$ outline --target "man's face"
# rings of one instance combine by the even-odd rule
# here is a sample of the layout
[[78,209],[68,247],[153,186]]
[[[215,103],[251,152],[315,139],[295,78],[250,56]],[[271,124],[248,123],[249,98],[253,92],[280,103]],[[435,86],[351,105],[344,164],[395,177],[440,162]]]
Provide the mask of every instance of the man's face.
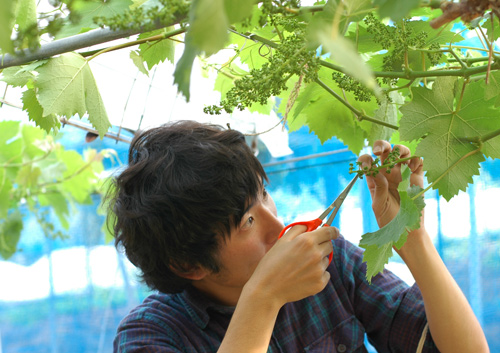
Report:
[[195,281],[194,285],[217,301],[227,305],[235,305],[243,287],[253,273],[260,260],[275,243],[284,225],[277,217],[277,212],[275,204],[272,198],[262,186],[257,198],[248,208],[241,221],[239,227],[232,230],[230,236],[221,244],[218,256],[221,269],[217,274],[209,273],[199,281]]

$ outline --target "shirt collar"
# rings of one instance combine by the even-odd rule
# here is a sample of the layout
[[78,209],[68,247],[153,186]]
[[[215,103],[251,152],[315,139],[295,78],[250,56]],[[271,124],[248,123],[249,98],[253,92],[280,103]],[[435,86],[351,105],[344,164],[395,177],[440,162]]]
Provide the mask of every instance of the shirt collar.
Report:
[[185,290],[178,295],[192,320],[200,329],[205,329],[210,320],[210,316],[209,309],[213,310],[220,313],[230,315],[234,314],[235,307],[224,306],[216,303],[211,300],[205,295],[192,286],[188,286]]

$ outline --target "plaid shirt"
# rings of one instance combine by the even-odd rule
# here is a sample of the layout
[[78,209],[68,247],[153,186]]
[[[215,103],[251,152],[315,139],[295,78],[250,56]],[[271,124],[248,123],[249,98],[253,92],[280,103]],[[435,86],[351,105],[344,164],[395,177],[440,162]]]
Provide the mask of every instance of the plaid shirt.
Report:
[[[416,285],[410,288],[398,278],[388,271],[376,276],[370,286],[365,279],[365,266],[362,262],[362,251],[341,237],[334,241],[334,259],[330,265],[331,281],[322,292],[299,301],[286,304],[280,311],[271,338],[268,352],[367,352],[364,344],[365,332],[371,344],[380,352],[415,352],[424,328],[426,321],[421,293]],[[160,293],[151,295],[121,322],[114,343],[114,352],[124,353],[143,352],[216,352],[224,336],[232,315],[234,308],[221,306],[210,301],[192,287],[179,294],[169,295]],[[429,334],[427,334],[423,352],[438,352]]]

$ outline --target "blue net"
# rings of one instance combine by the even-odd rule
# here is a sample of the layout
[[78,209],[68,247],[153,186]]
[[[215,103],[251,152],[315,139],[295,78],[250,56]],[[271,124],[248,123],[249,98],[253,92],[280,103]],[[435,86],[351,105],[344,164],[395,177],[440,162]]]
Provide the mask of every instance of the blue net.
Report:
[[[101,226],[104,218],[96,211],[99,200],[96,196],[93,205],[80,206],[72,219],[67,239],[47,240],[35,220],[27,216],[20,244],[21,250],[8,261],[0,261],[0,353],[34,352],[39,353],[90,353],[111,352],[114,335],[120,320],[150,292],[138,282],[136,270],[123,255],[115,250],[112,244],[105,244]],[[436,191],[426,192],[426,226],[440,254],[465,294],[485,331],[492,352],[500,352],[500,261],[500,215],[496,204],[500,196],[500,162],[488,160],[482,164],[480,176],[476,177],[472,186],[449,202],[438,197]],[[259,144],[259,158],[265,167],[270,179],[268,190],[275,200],[280,216],[285,224],[298,220],[315,219],[347,184],[352,177],[348,172],[349,164],[357,159],[342,143],[332,140],[321,145],[315,137],[303,129],[289,134],[289,144],[294,153],[285,157],[273,158],[263,144]],[[357,182],[334,222],[346,238],[357,245],[363,232],[376,230],[377,226],[371,211],[370,197],[365,181]],[[410,284],[414,280],[400,258],[395,255],[387,266]],[[125,163],[128,145],[97,140],[89,146],[95,148],[115,148],[121,159]],[[62,142],[70,149],[81,143],[82,137]]]

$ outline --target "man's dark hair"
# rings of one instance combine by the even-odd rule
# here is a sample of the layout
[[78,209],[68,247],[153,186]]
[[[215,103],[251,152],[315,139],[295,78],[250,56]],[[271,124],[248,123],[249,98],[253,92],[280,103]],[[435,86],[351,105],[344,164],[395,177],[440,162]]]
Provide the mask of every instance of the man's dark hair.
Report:
[[190,269],[200,266],[216,273],[221,268],[217,257],[219,246],[229,235],[231,230],[240,224],[246,206],[256,197],[263,182],[267,177],[260,163],[253,154],[241,132],[228,130],[216,125],[209,125],[191,121],[179,121],[141,132],[135,136],[130,146],[128,166],[113,180],[115,189],[108,197],[116,218],[114,225],[115,245],[123,247],[129,260],[141,270],[141,278],[151,288],[166,293],[181,292],[192,281],[176,274],[188,273]]

